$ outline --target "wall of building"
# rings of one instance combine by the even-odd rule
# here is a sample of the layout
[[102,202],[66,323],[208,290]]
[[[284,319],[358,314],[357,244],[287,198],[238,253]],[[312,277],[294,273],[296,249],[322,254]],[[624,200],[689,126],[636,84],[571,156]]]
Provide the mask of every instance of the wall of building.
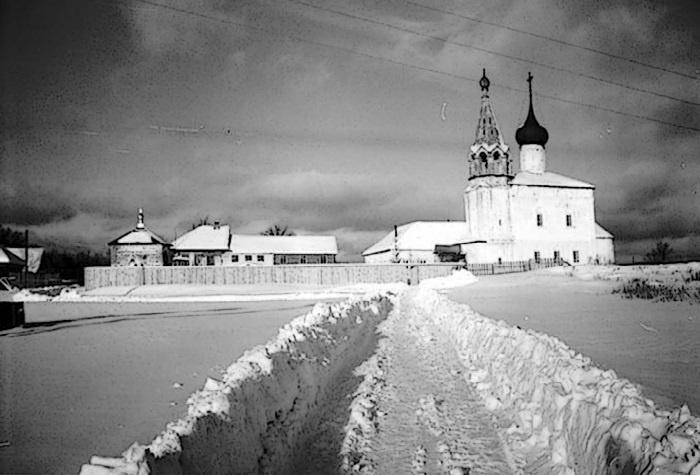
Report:
[[611,238],[596,238],[596,259],[595,263],[602,264],[610,264],[615,262],[614,249],[614,240]]
[[[578,263],[591,263],[595,261],[596,253],[595,223],[593,189],[522,186],[511,186],[510,199],[513,236],[514,237],[512,260],[524,260],[534,258],[535,251],[539,252],[541,258],[553,258],[555,250],[559,252],[562,259],[574,264],[574,251],[578,252]],[[537,214],[542,215],[542,226],[537,226]],[[566,215],[571,215],[571,226],[567,226]]]
[[128,245],[115,245],[109,246],[110,256],[110,262],[111,266],[160,266],[164,265],[163,255],[164,251],[163,246],[159,244],[132,244]]
[[440,263],[438,256],[434,252],[434,250],[399,250],[398,255],[395,251],[391,251],[375,254],[363,257],[366,264],[372,264],[393,263],[397,262],[402,263]]
[[464,196],[465,216],[470,236],[474,238],[490,240],[497,239],[508,239],[511,235],[511,222],[509,200],[509,188],[504,177],[484,177],[471,180],[465,190]]

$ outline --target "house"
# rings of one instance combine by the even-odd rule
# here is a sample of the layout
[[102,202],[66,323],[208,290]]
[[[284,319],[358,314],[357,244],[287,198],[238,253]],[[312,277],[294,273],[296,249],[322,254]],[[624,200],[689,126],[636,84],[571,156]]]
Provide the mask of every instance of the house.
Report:
[[335,263],[338,248],[336,238],[332,236],[315,236],[311,235],[303,236],[272,236],[236,234],[232,236],[230,245],[231,255],[231,265],[269,265],[292,264],[328,264]]
[[229,225],[222,225],[216,220],[213,225],[204,224],[197,227],[177,238],[171,246],[173,266],[201,266],[228,265],[231,253],[229,247],[231,238]]
[[148,229],[144,223],[144,214],[143,209],[139,208],[136,227],[108,243],[111,266],[160,266],[164,265],[166,252],[169,245],[166,241]]
[[546,170],[545,146],[549,139],[549,132],[536,120],[532,99],[532,75],[528,76],[529,90],[529,111],[524,123],[516,132],[515,138],[519,147],[520,171],[515,174],[513,159],[496,120],[488,92],[490,82],[485,72],[479,83],[482,91],[480,111],[474,141],[469,150],[466,162],[469,177],[463,194],[465,218],[461,234],[454,235],[444,227],[447,223],[410,223],[403,227],[408,231],[418,224],[424,239],[419,253],[412,249],[413,241],[399,237],[391,248],[391,233],[362,253],[366,262],[392,262],[407,259],[412,262],[430,262],[429,249],[433,249],[434,261],[445,255],[460,256],[468,263],[489,263],[549,258],[561,259],[573,263],[614,263],[614,237],[595,221],[594,185]]

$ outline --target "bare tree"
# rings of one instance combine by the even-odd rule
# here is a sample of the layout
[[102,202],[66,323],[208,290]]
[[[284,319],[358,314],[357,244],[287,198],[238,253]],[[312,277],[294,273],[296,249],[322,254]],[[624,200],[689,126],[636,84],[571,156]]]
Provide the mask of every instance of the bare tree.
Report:
[[653,263],[662,262],[666,262],[670,257],[673,251],[668,242],[664,241],[658,241],[653,249],[650,250],[646,255],[646,261]]
[[271,236],[293,236],[296,234],[289,230],[287,226],[273,225],[260,234],[262,235]]

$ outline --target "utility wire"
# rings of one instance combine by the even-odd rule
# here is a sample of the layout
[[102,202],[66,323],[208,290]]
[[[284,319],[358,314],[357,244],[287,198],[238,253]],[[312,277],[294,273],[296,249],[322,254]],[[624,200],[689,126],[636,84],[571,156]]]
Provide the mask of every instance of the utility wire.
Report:
[[[456,79],[478,83],[478,79],[431,68],[415,65],[359,51],[353,49],[321,42],[287,34],[283,34],[273,28],[267,28],[256,25],[249,25],[231,20],[156,2],[151,0],[133,0],[141,3],[216,22],[246,28],[251,28],[275,35],[279,37],[293,40],[364,57],[420,71],[432,73]],[[651,117],[616,110],[592,104],[584,103],[544,94],[535,94],[539,97],[545,98],[550,100],[584,107],[657,123],[678,128],[700,132],[700,128],[673,123]],[[516,88],[504,85],[495,84],[496,87],[517,92],[528,92],[524,89]]]
[[695,106],[700,106],[700,103],[687,100],[661,93],[588,74],[574,71],[564,68],[543,63],[538,61],[526,59],[466,43],[462,43],[437,36],[424,33],[389,23],[342,11],[337,10],[300,0],[285,0],[291,3],[353,19],[370,23],[444,43],[461,47],[472,49],[489,54],[520,62],[527,63],[551,70],[577,76],[612,85],[634,91],[648,94],[663,98],[668,99]]
[[691,75],[686,73],[647,63],[631,58],[590,47],[569,42],[559,39],[519,29],[505,25],[488,21],[475,17],[461,14],[451,11],[441,9],[409,0],[404,0],[405,3],[428,10],[457,17],[462,19],[491,26],[545,40],[560,44],[566,46],[602,55],[611,58],[628,62],[634,64],[695,80],[700,80],[698,76]]

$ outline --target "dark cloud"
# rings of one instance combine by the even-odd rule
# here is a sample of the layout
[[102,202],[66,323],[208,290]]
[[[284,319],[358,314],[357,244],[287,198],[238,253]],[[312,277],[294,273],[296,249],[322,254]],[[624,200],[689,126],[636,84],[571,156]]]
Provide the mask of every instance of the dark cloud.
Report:
[[11,184],[0,184],[0,222],[10,224],[23,225],[38,225],[61,221],[74,217],[77,213],[73,200],[62,191],[55,189],[39,189],[24,181]]

